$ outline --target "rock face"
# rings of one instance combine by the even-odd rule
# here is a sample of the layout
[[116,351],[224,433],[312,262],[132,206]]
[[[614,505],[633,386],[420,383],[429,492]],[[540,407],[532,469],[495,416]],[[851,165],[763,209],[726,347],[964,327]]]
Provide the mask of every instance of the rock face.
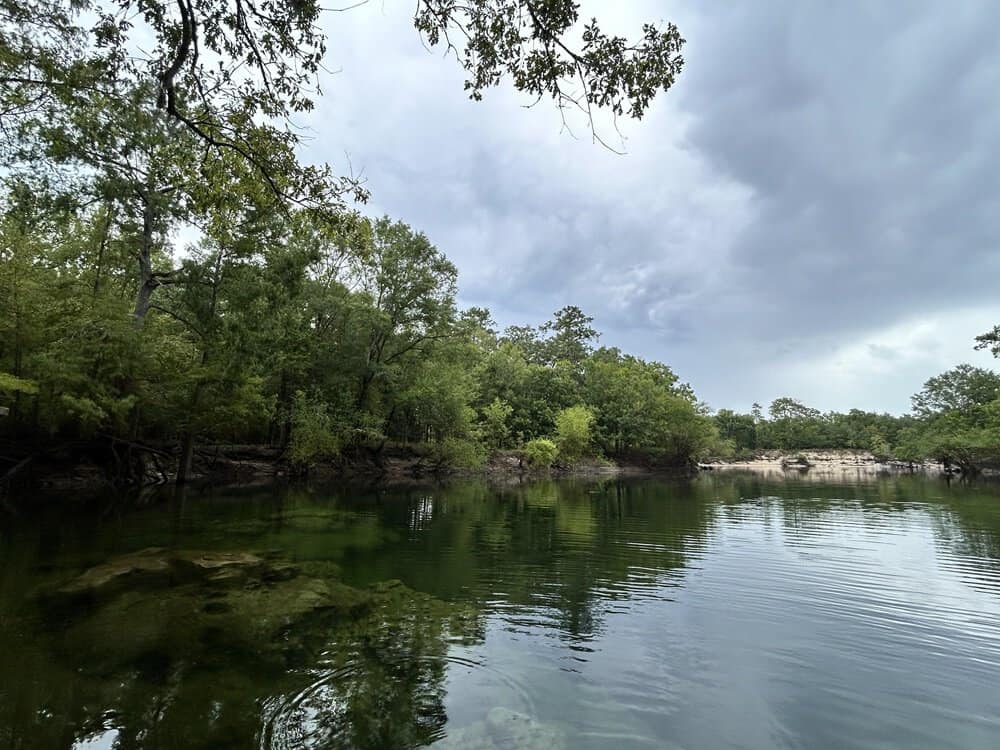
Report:
[[845,471],[871,473],[924,471],[941,471],[941,465],[934,462],[913,463],[904,461],[890,460],[883,456],[877,456],[868,450],[838,449],[804,449],[793,453],[777,450],[761,451],[752,459],[730,461],[722,460],[701,464],[698,468],[711,470],[726,469],[750,470],[756,472],[789,471],[809,471],[813,473],[841,473]]
[[490,711],[485,719],[467,727],[449,732],[448,736],[432,745],[433,750],[565,750],[568,746],[565,732],[554,725],[538,722],[526,715],[503,707],[496,707]]
[[800,469],[809,469],[812,465],[804,455],[797,455],[795,456],[788,456],[781,459],[781,466],[785,468]]

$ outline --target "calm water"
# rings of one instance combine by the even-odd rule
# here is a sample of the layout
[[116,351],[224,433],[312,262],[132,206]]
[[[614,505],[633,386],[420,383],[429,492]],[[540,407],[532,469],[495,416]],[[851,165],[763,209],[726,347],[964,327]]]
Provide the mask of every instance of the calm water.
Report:
[[616,748],[999,748],[1000,744],[1000,487],[964,486],[911,477],[834,482],[715,474],[690,481],[541,482],[501,490],[476,483],[391,491],[277,489],[186,496],[137,507],[123,502],[0,517],[0,748]]

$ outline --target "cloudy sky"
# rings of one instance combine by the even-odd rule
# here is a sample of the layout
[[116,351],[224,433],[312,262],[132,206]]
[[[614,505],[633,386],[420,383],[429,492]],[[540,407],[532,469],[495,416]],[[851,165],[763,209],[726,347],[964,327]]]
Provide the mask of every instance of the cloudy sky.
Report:
[[1000,53],[995,42],[1000,9],[992,2],[810,3],[788,0],[754,3],[655,2],[589,3],[608,29],[628,34],[646,20],[673,20],[687,39],[686,70],[641,122],[623,121],[625,156],[593,144],[582,124],[566,133],[553,106],[524,107],[528,100],[505,86],[477,104],[466,99],[459,65],[423,47],[411,24],[412,2],[378,0],[358,9],[328,15],[330,74],[323,78],[324,98],[307,124],[314,133],[307,156],[364,174],[374,198],[365,211],[397,217],[424,231],[460,268],[461,303],[488,307],[501,325],[542,322],[563,305],[576,304],[594,317],[603,343],[670,364],[714,408],[739,408],[791,394],[820,409],[864,408],[902,412],[925,379],[962,361],[993,366],[989,353],[972,351],[972,337],[1000,321],[1000,147]]

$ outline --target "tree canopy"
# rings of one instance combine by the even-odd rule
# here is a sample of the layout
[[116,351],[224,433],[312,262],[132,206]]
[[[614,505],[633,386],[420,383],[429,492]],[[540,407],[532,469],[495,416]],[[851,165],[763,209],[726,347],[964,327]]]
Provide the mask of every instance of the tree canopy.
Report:
[[[129,129],[139,113],[143,130],[163,119],[186,131],[195,142],[194,158],[229,155],[246,161],[276,196],[293,203],[325,210],[341,207],[345,197],[365,198],[365,188],[350,176],[338,177],[328,168],[301,164],[294,154],[302,135],[289,118],[314,108],[326,52],[326,39],[322,29],[324,9],[317,0],[0,0],[0,113],[4,114],[0,148],[8,162],[32,161],[25,149],[51,140],[48,122],[74,122],[97,106],[105,128]],[[571,106],[584,110],[593,126],[593,108],[610,110],[613,114],[641,118],[658,92],[670,89],[682,68],[683,39],[675,25],[644,24],[636,41],[605,33],[596,19],[581,24],[579,5],[573,1],[501,0],[468,4],[445,0],[419,0],[413,15],[414,27],[430,46],[446,45],[467,74],[466,88],[474,100],[504,80],[536,99],[550,98],[561,111]]]
[[[717,437],[710,418],[669,368],[609,349],[591,349],[598,335],[589,316],[573,305],[555,312],[551,320],[500,335],[483,309],[462,310],[456,302],[457,269],[425,235],[389,217],[359,222],[348,232],[333,232],[306,210],[288,216],[222,203],[207,211],[203,236],[181,256],[172,253],[166,235],[156,232],[148,259],[158,270],[150,277],[132,272],[136,241],[143,228],[121,218],[113,204],[98,203],[84,210],[39,215],[10,195],[0,225],[0,394],[12,411],[0,426],[7,439],[42,447],[82,441],[156,445],[176,457],[180,478],[188,476],[199,445],[218,443],[274,444],[300,469],[392,443],[422,450],[430,467],[480,463],[488,452],[554,445],[559,457],[526,460],[565,465],[600,454],[641,456],[681,466],[707,451]],[[157,281],[145,298],[142,325],[136,325],[136,301],[149,278]]]

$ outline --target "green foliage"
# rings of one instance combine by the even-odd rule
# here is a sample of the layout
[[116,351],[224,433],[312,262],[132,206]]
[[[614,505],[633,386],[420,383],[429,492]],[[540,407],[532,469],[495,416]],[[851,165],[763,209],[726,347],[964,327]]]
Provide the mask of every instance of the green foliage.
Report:
[[38,393],[38,384],[33,381],[16,377],[10,373],[0,372],[0,393],[9,394],[17,394],[34,395]]
[[334,426],[325,403],[309,397],[300,391],[295,394],[292,415],[292,429],[291,438],[287,451],[287,457],[292,464],[301,468],[308,468],[336,455],[340,447],[334,431]]
[[[190,210],[190,202],[235,192],[217,184],[239,181],[231,176],[219,180],[218,167],[256,174],[261,189],[289,206],[307,206],[329,218],[341,211],[348,197],[364,200],[368,194],[356,179],[335,176],[329,167],[300,163],[295,154],[303,139],[291,118],[313,109],[325,52],[321,4],[315,0],[270,0],[262,5],[233,5],[227,0],[0,0],[0,112],[5,113],[0,145],[4,164],[31,165],[42,153],[47,159],[103,171],[118,188],[123,165],[131,183],[149,151],[121,149],[121,133],[130,133],[142,142],[142,134],[172,132],[160,145],[175,145],[172,157],[153,161],[191,166],[191,159],[201,160],[197,170],[210,178],[204,191],[186,179],[164,181],[159,169],[144,170],[151,179],[140,186],[142,193],[118,190],[119,196],[139,197],[145,205],[172,203],[175,209]],[[684,41],[676,27],[645,24],[636,43],[605,33],[594,19],[588,23],[577,45],[569,38],[580,17],[576,4],[497,0],[469,5],[443,0],[420,0],[412,17],[418,33],[432,46],[461,36],[466,39],[465,57],[457,58],[469,77],[465,85],[474,100],[505,78],[535,98],[550,96],[561,111],[575,101],[583,113],[599,107],[640,119],[655,96],[671,87],[684,64],[680,52]]]
[[773,421],[796,419],[816,419],[820,414],[818,410],[808,407],[797,400],[789,397],[781,397],[773,401],[769,408],[769,413]]
[[89,398],[83,397],[76,397],[64,393],[60,398],[61,405],[69,415],[75,419],[81,431],[86,434],[94,432],[104,422],[108,415],[96,402]]
[[[0,390],[12,404],[0,431],[13,435],[84,437],[104,433],[125,439],[181,443],[185,455],[199,441],[270,443],[286,448],[290,461],[305,469],[348,448],[391,441],[427,445],[438,464],[480,465],[485,450],[503,450],[555,435],[568,462],[603,451],[616,457],[635,450],[667,462],[686,463],[713,446],[717,432],[691,393],[665,365],[590,346],[597,337],[589,317],[573,306],[558,311],[550,323],[498,338],[486,310],[461,311],[456,307],[457,272],[426,236],[397,221],[350,218],[332,226],[306,211],[282,216],[250,202],[225,200],[205,209],[201,241],[175,258],[167,241],[167,216],[150,246],[146,275],[135,274],[135,248],[142,245],[143,229],[122,215],[123,199],[53,216],[12,192],[0,221],[0,313]],[[142,288],[152,279],[141,313]]]
[[956,465],[965,472],[975,472],[986,466],[1000,465],[1000,398],[998,394],[1000,376],[991,371],[966,365],[959,365],[951,370],[929,379],[913,398],[914,410],[919,420],[906,432],[896,454],[906,460],[932,459],[948,465]]
[[552,366],[562,363],[575,371],[593,351],[592,342],[599,338],[599,334],[591,325],[594,319],[575,306],[566,306],[554,314],[552,319],[544,323],[537,328],[530,326],[511,326],[505,331],[501,341],[518,348],[531,364]]
[[432,449],[432,454],[437,464],[442,467],[469,468],[477,468],[483,465],[486,459],[486,452],[483,446],[474,440],[455,437],[447,437],[442,440],[433,444]]
[[892,450],[889,442],[885,436],[876,429],[872,429],[868,443],[868,449],[877,460],[886,460],[892,457]]
[[976,343],[975,347],[977,350],[990,349],[994,357],[1000,357],[1000,324],[989,331],[976,337]]
[[771,419],[768,425],[768,436],[774,446],[785,450],[803,447],[816,447],[821,440],[817,426],[821,415],[818,410],[808,407],[796,400],[788,397],[783,397],[773,401],[769,408],[769,412]]
[[[823,414],[791,398],[781,398],[772,403],[770,410],[771,420],[765,419],[757,407],[750,415],[740,415],[728,410],[720,410],[713,419],[724,439],[732,440],[737,455],[753,447],[765,449],[778,448],[783,450],[837,448],[869,450],[877,459],[919,463],[929,459],[973,473],[985,467],[1000,466],[1000,375],[990,370],[963,364],[927,380],[921,390],[912,397],[913,414],[899,417],[854,409],[846,413],[830,412]],[[985,335],[979,338],[980,349],[990,343]]]
[[593,411],[585,406],[577,405],[561,410],[557,415],[555,421],[555,442],[558,448],[559,454],[566,462],[572,463],[591,453],[592,434],[590,430],[595,418]]
[[546,364],[540,361],[530,361],[520,346],[502,339],[496,349],[486,352],[480,361],[476,373],[479,386],[479,406],[480,412],[495,399],[505,401],[511,408],[508,424],[514,440],[520,442],[551,434],[555,427],[555,415],[560,409],[580,401],[578,378],[567,363]]
[[728,409],[720,409],[713,418],[716,427],[722,440],[730,442],[733,453],[738,449],[743,450],[754,450],[757,446],[757,421],[752,414],[740,414]]
[[913,464],[922,462],[926,457],[926,453],[922,444],[920,429],[917,425],[912,425],[901,430],[898,435],[896,444],[891,449],[892,459]]
[[949,413],[962,412],[967,413],[996,399],[1000,393],[1000,375],[989,370],[965,364],[961,364],[950,370],[929,379],[920,391],[912,397],[913,411],[920,417],[933,417]]
[[913,417],[899,417],[855,410],[846,413],[832,412],[822,413],[786,396],[772,403],[770,411],[772,418],[767,420],[758,404],[749,414],[740,414],[723,408],[714,415],[713,420],[722,438],[731,441],[736,454],[751,455],[758,450],[841,449],[870,450],[880,457],[887,457],[894,453],[893,447],[898,441],[900,432],[913,423]]
[[537,438],[527,442],[523,449],[524,456],[530,466],[534,468],[542,469],[546,469],[552,466],[559,454],[558,446],[551,440],[543,438]]
[[579,367],[590,354],[592,350],[591,343],[600,336],[592,326],[593,318],[586,315],[577,306],[567,306],[555,313],[552,320],[542,325],[539,330],[549,336],[542,343],[542,350],[545,360],[551,363],[566,362],[575,367]]
[[[855,448],[906,461],[935,459],[972,471],[1000,463],[1000,375],[963,364],[929,380],[914,398],[914,415],[899,417],[856,410],[824,413],[786,396],[744,415],[725,409],[710,417],[669,366],[593,345],[598,337],[590,317],[572,305],[556,312],[550,321],[497,334],[487,311],[457,309],[457,269],[423,234],[400,222],[344,214],[334,224],[310,211],[276,213],[249,175],[230,164],[228,173],[248,192],[201,203],[191,179],[189,199],[164,198],[151,229],[142,222],[143,184],[128,170],[103,171],[104,198],[88,207],[58,207],[13,177],[0,205],[0,391],[10,415],[0,422],[4,438],[70,439],[105,434],[124,439],[192,444],[197,441],[266,442],[285,447],[291,460],[302,468],[328,459],[347,447],[393,441],[426,445],[439,465],[479,465],[486,451],[531,445],[529,460],[544,467],[560,456],[569,463],[594,453],[682,465],[706,456],[744,456],[763,449]],[[189,179],[189,173],[162,130],[145,132],[146,172],[160,180]],[[201,239],[181,256],[169,243],[170,230],[191,215],[204,221]],[[137,273],[136,255],[145,247],[149,267]],[[96,120],[65,137],[79,138]],[[105,133],[110,154],[119,144]],[[144,287],[146,306],[137,318]]]
[[460,60],[468,76],[465,86],[473,99],[481,99],[484,90],[497,84],[508,74],[517,88],[537,99],[550,96],[561,108],[571,105],[587,110],[591,107],[609,107],[615,114],[641,118],[656,92],[670,88],[684,63],[679,53],[685,41],[672,23],[662,30],[653,24],[644,24],[641,40],[634,42],[604,33],[596,19],[583,23],[581,43],[576,50],[566,36],[580,21],[578,3],[565,1],[536,3],[522,0],[485,0],[470,6],[446,0],[421,0],[415,15],[416,27],[432,47],[442,42],[451,46],[455,29],[460,29],[465,48]]
[[690,388],[680,383],[670,368],[662,363],[645,361],[622,353],[616,349],[598,349],[586,362],[584,368],[584,386],[585,402],[595,412],[595,438],[608,455],[627,455],[634,452],[655,456],[659,461],[682,465],[708,452],[718,439],[718,434],[712,421],[695,401]]
[[[567,306],[536,328],[512,329],[500,339],[486,310],[457,310],[457,269],[423,234],[386,217],[370,222],[347,205],[368,195],[359,182],[297,159],[300,131],[289,118],[311,109],[325,47],[317,1],[281,0],[233,9],[227,0],[116,2],[109,0],[0,0],[0,143],[7,191],[0,199],[0,392],[13,403],[0,430],[14,436],[83,437],[102,431],[120,439],[178,441],[189,458],[196,440],[269,442],[287,448],[292,461],[305,467],[353,444],[391,440],[429,444],[450,461],[474,463],[480,440],[494,450],[553,434],[560,409],[583,403],[601,417],[585,378],[598,334],[580,308]],[[461,34],[468,42],[462,64],[473,99],[507,76],[519,90],[568,104],[570,80],[582,105],[640,118],[657,92],[669,88],[682,67],[677,27],[646,25],[634,45],[588,22],[577,45],[571,44],[580,14],[575,4],[497,0],[471,5],[422,0],[414,13],[415,26],[431,45]],[[193,235],[198,242],[181,249],[175,238]],[[690,398],[670,382],[671,398]],[[656,449],[682,450],[661,440]]]
[[986,427],[971,426],[959,416],[949,416],[931,425],[926,425],[914,435],[914,441],[907,448],[916,455],[959,467],[962,471],[974,473],[987,465],[996,465],[1000,460],[1000,422],[996,422]]
[[495,450],[507,448],[510,443],[510,432],[509,421],[513,408],[509,403],[499,398],[495,398],[482,409],[481,433],[485,444],[488,448]]

